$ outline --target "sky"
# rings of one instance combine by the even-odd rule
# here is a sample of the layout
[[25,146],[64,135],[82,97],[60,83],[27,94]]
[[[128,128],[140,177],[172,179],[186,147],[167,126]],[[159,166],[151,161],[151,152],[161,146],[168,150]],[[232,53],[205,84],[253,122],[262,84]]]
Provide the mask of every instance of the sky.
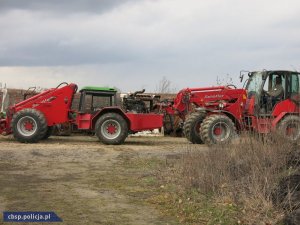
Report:
[[171,81],[173,89],[210,86],[228,82],[240,85],[238,78],[240,70],[253,70],[273,69],[300,70],[300,1],[296,0],[162,0],[20,0],[0,0],[0,84],[15,88],[25,88],[33,86],[48,88],[53,87],[64,81],[75,83],[80,87],[88,85],[117,87],[124,92],[134,91],[144,88],[150,92],[155,91],[164,76]]

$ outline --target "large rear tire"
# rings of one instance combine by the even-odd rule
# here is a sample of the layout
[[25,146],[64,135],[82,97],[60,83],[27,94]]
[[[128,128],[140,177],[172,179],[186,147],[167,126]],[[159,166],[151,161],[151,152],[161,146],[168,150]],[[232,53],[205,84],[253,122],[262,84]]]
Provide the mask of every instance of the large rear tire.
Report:
[[46,134],[48,129],[47,122],[43,113],[34,109],[23,109],[15,114],[12,119],[11,124],[12,131],[15,139],[23,143],[33,143],[37,142],[43,138]]
[[290,116],[286,116],[280,123],[278,127],[279,133],[285,138],[289,141],[296,143],[300,140],[300,117],[295,115],[288,115]]
[[209,145],[218,144],[230,143],[232,140],[236,135],[236,128],[232,120],[228,117],[224,115],[214,114],[212,114],[204,119],[200,129],[200,134],[202,139],[204,143]]
[[120,114],[116,113],[106,113],[99,118],[96,123],[95,130],[97,136],[102,143],[110,145],[118,145],[124,143],[124,142],[128,135],[128,125],[126,121]]
[[185,136],[191,143],[196,144],[201,144],[203,143],[202,139],[200,135],[200,128],[203,121],[206,115],[206,113],[204,112],[194,112],[188,117],[184,124],[184,134]]

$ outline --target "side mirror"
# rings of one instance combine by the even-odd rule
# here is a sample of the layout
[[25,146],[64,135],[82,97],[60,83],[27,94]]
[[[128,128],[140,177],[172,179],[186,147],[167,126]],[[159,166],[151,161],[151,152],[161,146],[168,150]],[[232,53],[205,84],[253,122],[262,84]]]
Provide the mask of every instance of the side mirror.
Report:
[[241,84],[242,83],[244,76],[244,74],[240,74],[240,78],[239,76],[240,80]]

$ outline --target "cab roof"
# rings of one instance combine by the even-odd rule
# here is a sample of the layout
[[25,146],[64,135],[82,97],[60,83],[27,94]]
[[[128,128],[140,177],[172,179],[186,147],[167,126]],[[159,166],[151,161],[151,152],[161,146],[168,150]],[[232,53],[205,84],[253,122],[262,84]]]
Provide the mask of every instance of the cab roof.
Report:
[[113,93],[117,92],[117,90],[113,88],[105,87],[100,87],[90,86],[87,86],[83,87],[80,91],[80,92],[85,91],[100,92],[113,92]]
[[298,71],[283,70],[264,70],[260,71],[250,71],[253,72],[260,72],[275,73],[298,73],[299,75],[300,72]]
[[85,86],[87,87],[83,87],[80,91],[80,93],[85,93],[86,95],[99,96],[104,96],[111,97],[116,95],[117,91],[116,89],[107,87],[99,87],[89,86]]

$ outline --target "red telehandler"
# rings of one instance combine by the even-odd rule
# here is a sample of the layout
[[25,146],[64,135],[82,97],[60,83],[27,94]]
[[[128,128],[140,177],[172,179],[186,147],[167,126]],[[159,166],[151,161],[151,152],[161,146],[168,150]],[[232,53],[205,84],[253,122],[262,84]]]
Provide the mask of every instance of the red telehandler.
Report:
[[[158,106],[167,118],[173,115],[177,115],[184,121],[183,130],[186,137],[190,142],[197,144],[203,143],[210,144],[220,144],[229,142],[236,134],[244,130],[250,130],[260,134],[267,134],[275,131],[279,131],[283,135],[290,141],[297,142],[300,138],[300,73],[289,71],[262,71],[258,72],[248,72],[249,77],[245,83],[245,89],[238,89],[233,85],[203,88],[188,88],[180,91],[172,103],[162,103]],[[276,81],[279,78],[282,82],[282,94],[279,96],[271,96],[270,93],[276,89]],[[242,81],[244,76],[240,76]]]
[[[47,90],[10,107],[6,113],[6,118],[0,120],[0,134],[12,134],[18,141],[26,143],[33,143],[43,139],[47,139],[51,135],[53,127],[58,124],[69,123],[76,125],[79,130],[95,132],[100,141],[106,144],[119,144],[123,143],[130,132],[134,133],[145,130],[151,130],[162,127],[163,123],[163,115],[150,112],[145,113],[141,113],[128,109],[117,106],[116,93],[118,92],[112,88],[84,87],[80,92],[80,97],[79,110],[75,111],[71,109],[74,96],[78,89],[76,84],[61,83],[58,87]],[[103,98],[107,98],[107,105],[104,107],[99,105],[97,98]]]

